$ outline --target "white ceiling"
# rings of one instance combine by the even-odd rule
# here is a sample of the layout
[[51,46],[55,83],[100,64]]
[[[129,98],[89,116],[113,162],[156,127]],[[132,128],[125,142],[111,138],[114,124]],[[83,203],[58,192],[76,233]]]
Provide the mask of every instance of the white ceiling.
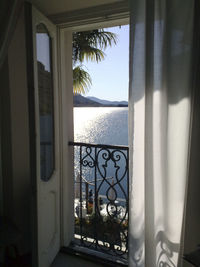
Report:
[[108,4],[122,2],[125,0],[31,0],[31,1],[35,6],[37,8],[41,11],[46,15],[49,15],[61,13],[70,11],[74,10],[78,9],[77,10],[85,8],[93,7],[95,6]]

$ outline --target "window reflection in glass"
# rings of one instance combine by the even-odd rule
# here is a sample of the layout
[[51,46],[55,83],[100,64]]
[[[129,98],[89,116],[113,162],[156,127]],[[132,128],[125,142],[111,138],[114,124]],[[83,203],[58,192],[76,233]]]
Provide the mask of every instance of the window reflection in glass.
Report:
[[53,94],[53,80],[51,56],[51,39],[46,28],[44,24],[40,24],[37,26],[36,41],[37,58],[38,74],[38,79],[39,101],[39,106],[40,128],[40,168],[41,178],[43,181],[47,181],[50,179],[53,172],[55,163],[54,148],[54,117]]

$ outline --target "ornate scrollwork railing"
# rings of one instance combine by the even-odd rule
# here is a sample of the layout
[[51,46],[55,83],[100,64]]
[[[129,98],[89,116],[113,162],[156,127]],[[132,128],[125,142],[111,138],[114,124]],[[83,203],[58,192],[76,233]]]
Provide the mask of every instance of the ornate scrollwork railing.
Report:
[[74,142],[68,144],[74,146],[74,159],[75,181],[75,238],[80,245],[92,249],[106,253],[112,256],[127,259],[128,245],[128,208],[129,176],[128,161],[129,163],[128,147],[120,146],[90,144]]

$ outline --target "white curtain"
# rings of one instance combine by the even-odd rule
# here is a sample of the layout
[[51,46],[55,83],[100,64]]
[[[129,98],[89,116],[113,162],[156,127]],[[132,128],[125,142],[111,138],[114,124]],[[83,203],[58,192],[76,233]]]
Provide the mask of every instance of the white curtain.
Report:
[[185,199],[187,187],[187,180],[191,107],[191,74],[193,26],[194,0],[131,0],[130,53],[129,129],[130,159],[130,210],[129,233],[129,266],[162,267],[171,267],[180,266],[179,259],[181,248],[181,235],[183,228]]

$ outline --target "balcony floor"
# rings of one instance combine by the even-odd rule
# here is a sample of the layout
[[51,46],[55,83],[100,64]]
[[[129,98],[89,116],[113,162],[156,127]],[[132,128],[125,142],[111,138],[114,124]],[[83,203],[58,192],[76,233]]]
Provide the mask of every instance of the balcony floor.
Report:
[[62,253],[59,253],[52,264],[51,267],[85,267],[102,267],[106,265],[104,265],[95,263],[79,258],[81,257],[75,256],[74,256]]

